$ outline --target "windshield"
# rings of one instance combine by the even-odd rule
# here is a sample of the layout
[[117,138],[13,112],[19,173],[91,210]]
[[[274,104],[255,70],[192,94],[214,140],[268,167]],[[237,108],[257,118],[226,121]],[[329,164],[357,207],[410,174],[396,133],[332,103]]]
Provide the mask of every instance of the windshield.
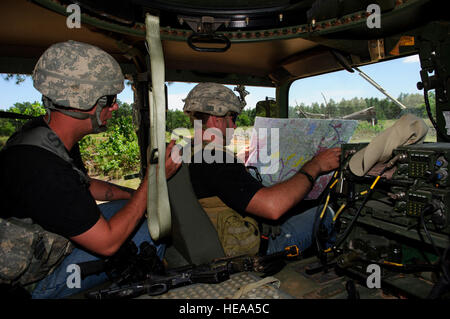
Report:
[[[425,141],[436,142],[436,134],[427,115],[422,91],[417,90],[416,84],[420,81],[420,63],[417,55],[365,66],[359,68],[379,85],[391,96],[407,108],[404,109],[368,82],[357,72],[351,73],[345,70],[297,80],[291,85],[289,96],[289,118],[355,119],[360,122],[350,142],[368,142],[380,132],[389,127],[405,113],[412,113],[424,119],[430,128]],[[432,113],[435,107],[434,95],[430,94]]]

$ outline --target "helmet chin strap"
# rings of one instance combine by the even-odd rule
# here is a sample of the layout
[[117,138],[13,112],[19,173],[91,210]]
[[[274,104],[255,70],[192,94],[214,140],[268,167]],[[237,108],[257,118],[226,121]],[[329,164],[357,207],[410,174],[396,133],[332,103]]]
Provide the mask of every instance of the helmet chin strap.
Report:
[[90,114],[83,112],[76,112],[55,107],[51,100],[43,95],[42,100],[48,114],[48,118],[47,125],[50,121],[51,111],[56,111],[76,119],[83,120],[90,118],[93,130],[92,133],[96,133],[105,132],[107,129],[106,125],[103,125],[100,116],[103,109],[106,105],[106,103],[101,103],[104,101],[99,101],[96,106],[95,114]]
[[105,106],[100,106],[100,104],[97,104],[96,108],[95,115],[88,114],[91,120],[93,131],[95,133],[105,132],[107,129],[106,125],[103,125],[103,124],[100,118],[101,113],[104,107]]

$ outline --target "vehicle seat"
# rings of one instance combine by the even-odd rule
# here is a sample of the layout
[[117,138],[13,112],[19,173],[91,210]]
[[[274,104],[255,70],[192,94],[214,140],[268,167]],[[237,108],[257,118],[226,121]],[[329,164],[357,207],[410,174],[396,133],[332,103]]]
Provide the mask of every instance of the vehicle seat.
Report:
[[195,194],[191,184],[188,164],[183,163],[178,171],[168,182],[168,189],[172,218],[172,246],[168,246],[166,257],[171,264],[170,257],[174,258],[178,253],[189,263],[198,264],[205,263],[217,258],[225,257],[225,253],[219,240],[217,232],[210,219],[200,204]]

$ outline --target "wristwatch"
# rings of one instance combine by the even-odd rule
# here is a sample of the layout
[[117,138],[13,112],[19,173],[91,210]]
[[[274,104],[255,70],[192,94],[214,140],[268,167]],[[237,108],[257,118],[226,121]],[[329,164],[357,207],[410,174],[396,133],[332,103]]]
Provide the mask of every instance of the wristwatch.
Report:
[[302,169],[301,169],[297,172],[300,173],[307,177],[308,181],[309,179],[310,182],[312,186],[315,182],[315,179],[308,173]]

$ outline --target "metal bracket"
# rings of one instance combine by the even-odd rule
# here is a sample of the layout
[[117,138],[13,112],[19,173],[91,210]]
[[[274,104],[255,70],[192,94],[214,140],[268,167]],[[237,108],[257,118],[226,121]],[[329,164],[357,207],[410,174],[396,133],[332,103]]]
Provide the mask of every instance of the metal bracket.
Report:
[[370,56],[372,61],[377,61],[385,58],[385,56],[384,39],[378,39],[374,40],[369,40],[368,43],[368,48]]
[[[225,52],[230,48],[231,44],[230,40],[225,36],[221,34],[215,34],[215,32],[223,23],[227,27],[230,21],[229,19],[217,19],[213,17],[209,16],[196,17],[182,16],[178,16],[180,24],[187,23],[194,33],[189,36],[187,40],[189,46],[196,51],[201,52]],[[222,47],[208,47],[198,46],[193,43],[221,44],[224,46]]]
[[186,22],[192,30],[196,33],[207,33],[209,34],[214,33],[223,23],[227,28],[230,22],[230,19],[217,19],[213,17],[209,16],[195,17],[185,16],[177,16],[178,20],[181,25]]

